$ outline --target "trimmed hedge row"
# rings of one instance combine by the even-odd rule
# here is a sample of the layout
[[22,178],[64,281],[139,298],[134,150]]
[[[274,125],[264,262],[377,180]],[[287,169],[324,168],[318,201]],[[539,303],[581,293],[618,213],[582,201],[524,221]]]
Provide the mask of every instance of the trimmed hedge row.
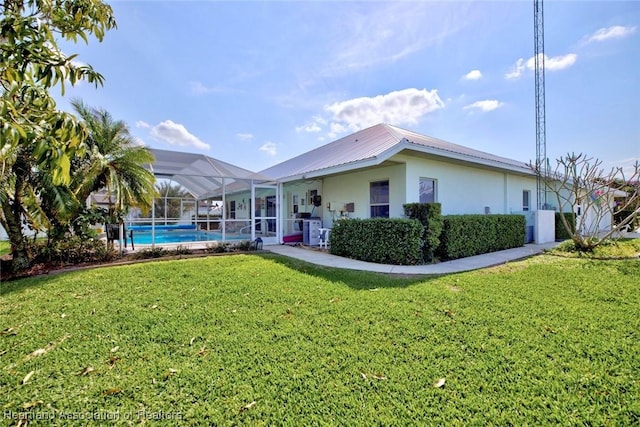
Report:
[[422,236],[423,244],[423,255],[424,261],[429,262],[434,261],[435,253],[440,244],[440,238],[443,227],[443,218],[441,212],[441,203],[411,203],[403,205],[405,216],[410,219],[416,219],[423,225],[424,229]]
[[570,212],[566,213],[555,212],[555,240],[559,241],[571,239],[571,235],[566,230],[561,219],[561,215],[564,215],[572,230],[572,232],[575,232],[576,226],[576,217],[575,213]]
[[444,224],[440,245],[436,254],[442,259],[457,259],[495,251],[523,246],[525,235],[525,229],[526,221],[523,215],[479,215],[455,215],[443,216]]
[[349,219],[336,221],[333,226],[330,237],[330,253],[336,255],[370,262],[399,265],[414,265],[422,262],[421,240],[423,228],[419,221],[406,219],[373,218],[371,219]]

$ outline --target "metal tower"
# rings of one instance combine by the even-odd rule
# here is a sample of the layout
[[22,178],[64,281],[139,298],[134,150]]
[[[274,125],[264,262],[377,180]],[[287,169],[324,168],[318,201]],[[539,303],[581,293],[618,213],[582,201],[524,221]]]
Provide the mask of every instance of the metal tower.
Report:
[[538,209],[542,209],[546,207],[546,188],[545,179],[548,173],[546,150],[546,124],[545,101],[545,65],[544,42],[544,11],[543,0],[534,0],[534,44],[535,78],[535,101],[536,123],[536,168],[538,172],[537,181],[537,199]]

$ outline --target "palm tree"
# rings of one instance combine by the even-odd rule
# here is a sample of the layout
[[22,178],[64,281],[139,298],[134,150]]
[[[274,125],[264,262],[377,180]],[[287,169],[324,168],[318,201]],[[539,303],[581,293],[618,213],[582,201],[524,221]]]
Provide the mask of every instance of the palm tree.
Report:
[[136,143],[125,122],[113,119],[110,113],[105,110],[88,107],[81,100],[72,100],[72,105],[88,129],[89,137],[84,142],[86,151],[84,156],[77,157],[72,163],[73,175],[70,187],[79,201],[83,202],[94,192],[105,189],[110,203],[110,211],[117,213],[126,212],[129,207],[136,206],[146,209],[150,208],[156,193],[154,174],[144,166],[150,164],[155,160],[148,149]]
[[161,181],[155,186],[159,197],[154,201],[155,207],[155,212],[156,218],[178,218],[182,215],[180,199],[187,198],[192,198],[191,194],[179,184],[174,184],[170,181]]

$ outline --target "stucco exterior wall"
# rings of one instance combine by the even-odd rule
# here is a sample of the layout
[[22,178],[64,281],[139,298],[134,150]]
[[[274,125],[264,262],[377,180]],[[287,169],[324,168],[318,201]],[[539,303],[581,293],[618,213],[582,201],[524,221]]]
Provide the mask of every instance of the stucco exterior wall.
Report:
[[[399,164],[340,175],[327,177],[323,181],[323,226],[330,228],[334,220],[340,217],[340,210],[346,203],[354,203],[354,212],[347,215],[353,218],[370,218],[370,182],[389,180],[390,217],[403,217],[403,207],[406,191],[406,164]],[[331,203],[332,211],[327,208],[327,203]]]
[[436,201],[442,204],[442,214],[486,214],[485,208],[488,207],[490,213],[509,213],[522,211],[523,190],[530,190],[530,210],[535,210],[536,202],[536,177],[529,177],[424,158],[416,158],[408,156],[397,156],[397,159],[406,162],[407,176],[407,185],[406,202],[419,202],[419,181],[421,177],[430,178],[437,180]]
[[[353,203],[354,212],[345,214],[353,218],[370,218],[370,190],[369,186],[371,182],[388,180],[390,188],[390,217],[403,217],[403,203],[419,202],[419,184],[421,176],[437,180],[436,201],[442,204],[443,214],[484,214],[487,206],[490,213],[523,213],[523,190],[530,191],[529,211],[536,211],[536,180],[534,176],[530,177],[431,159],[400,154],[392,158],[397,164],[326,177],[321,180],[296,182],[284,184],[282,198],[284,222],[293,218],[293,197],[303,198],[311,189],[317,189],[322,198],[322,205],[313,209],[313,216],[321,217],[324,227],[331,227],[334,221],[338,219],[348,203]],[[312,212],[307,199],[304,206],[298,205],[299,212]],[[285,224],[285,234],[290,231]]]
[[506,189],[505,210],[503,213],[519,212],[523,210],[523,191],[528,190],[530,195],[529,206],[529,211],[533,211],[537,210],[537,185],[535,177],[526,177],[505,173],[504,176]]

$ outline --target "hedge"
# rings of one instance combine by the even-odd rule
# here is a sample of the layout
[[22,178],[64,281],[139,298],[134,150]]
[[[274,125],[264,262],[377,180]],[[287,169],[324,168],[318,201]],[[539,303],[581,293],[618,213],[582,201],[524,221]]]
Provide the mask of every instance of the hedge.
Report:
[[403,205],[405,216],[410,219],[416,219],[423,225],[424,229],[422,237],[423,243],[422,249],[424,261],[431,262],[434,260],[435,252],[440,244],[440,238],[443,227],[443,218],[441,212],[441,203],[411,203]]
[[448,260],[462,258],[495,251],[523,246],[525,237],[525,229],[526,221],[524,215],[450,215],[443,217],[443,231],[441,235],[441,243],[437,251],[438,256],[442,259]]
[[331,232],[329,253],[336,255],[370,262],[399,265],[414,265],[422,262],[421,240],[423,228],[419,221],[406,219],[374,218],[370,219],[344,219],[335,222]]
[[555,212],[555,240],[559,241],[571,239],[572,236],[567,232],[561,219],[561,215],[564,215],[571,228],[571,229],[574,234],[576,227],[576,217],[575,213],[569,212],[570,213],[563,212],[565,213]]

